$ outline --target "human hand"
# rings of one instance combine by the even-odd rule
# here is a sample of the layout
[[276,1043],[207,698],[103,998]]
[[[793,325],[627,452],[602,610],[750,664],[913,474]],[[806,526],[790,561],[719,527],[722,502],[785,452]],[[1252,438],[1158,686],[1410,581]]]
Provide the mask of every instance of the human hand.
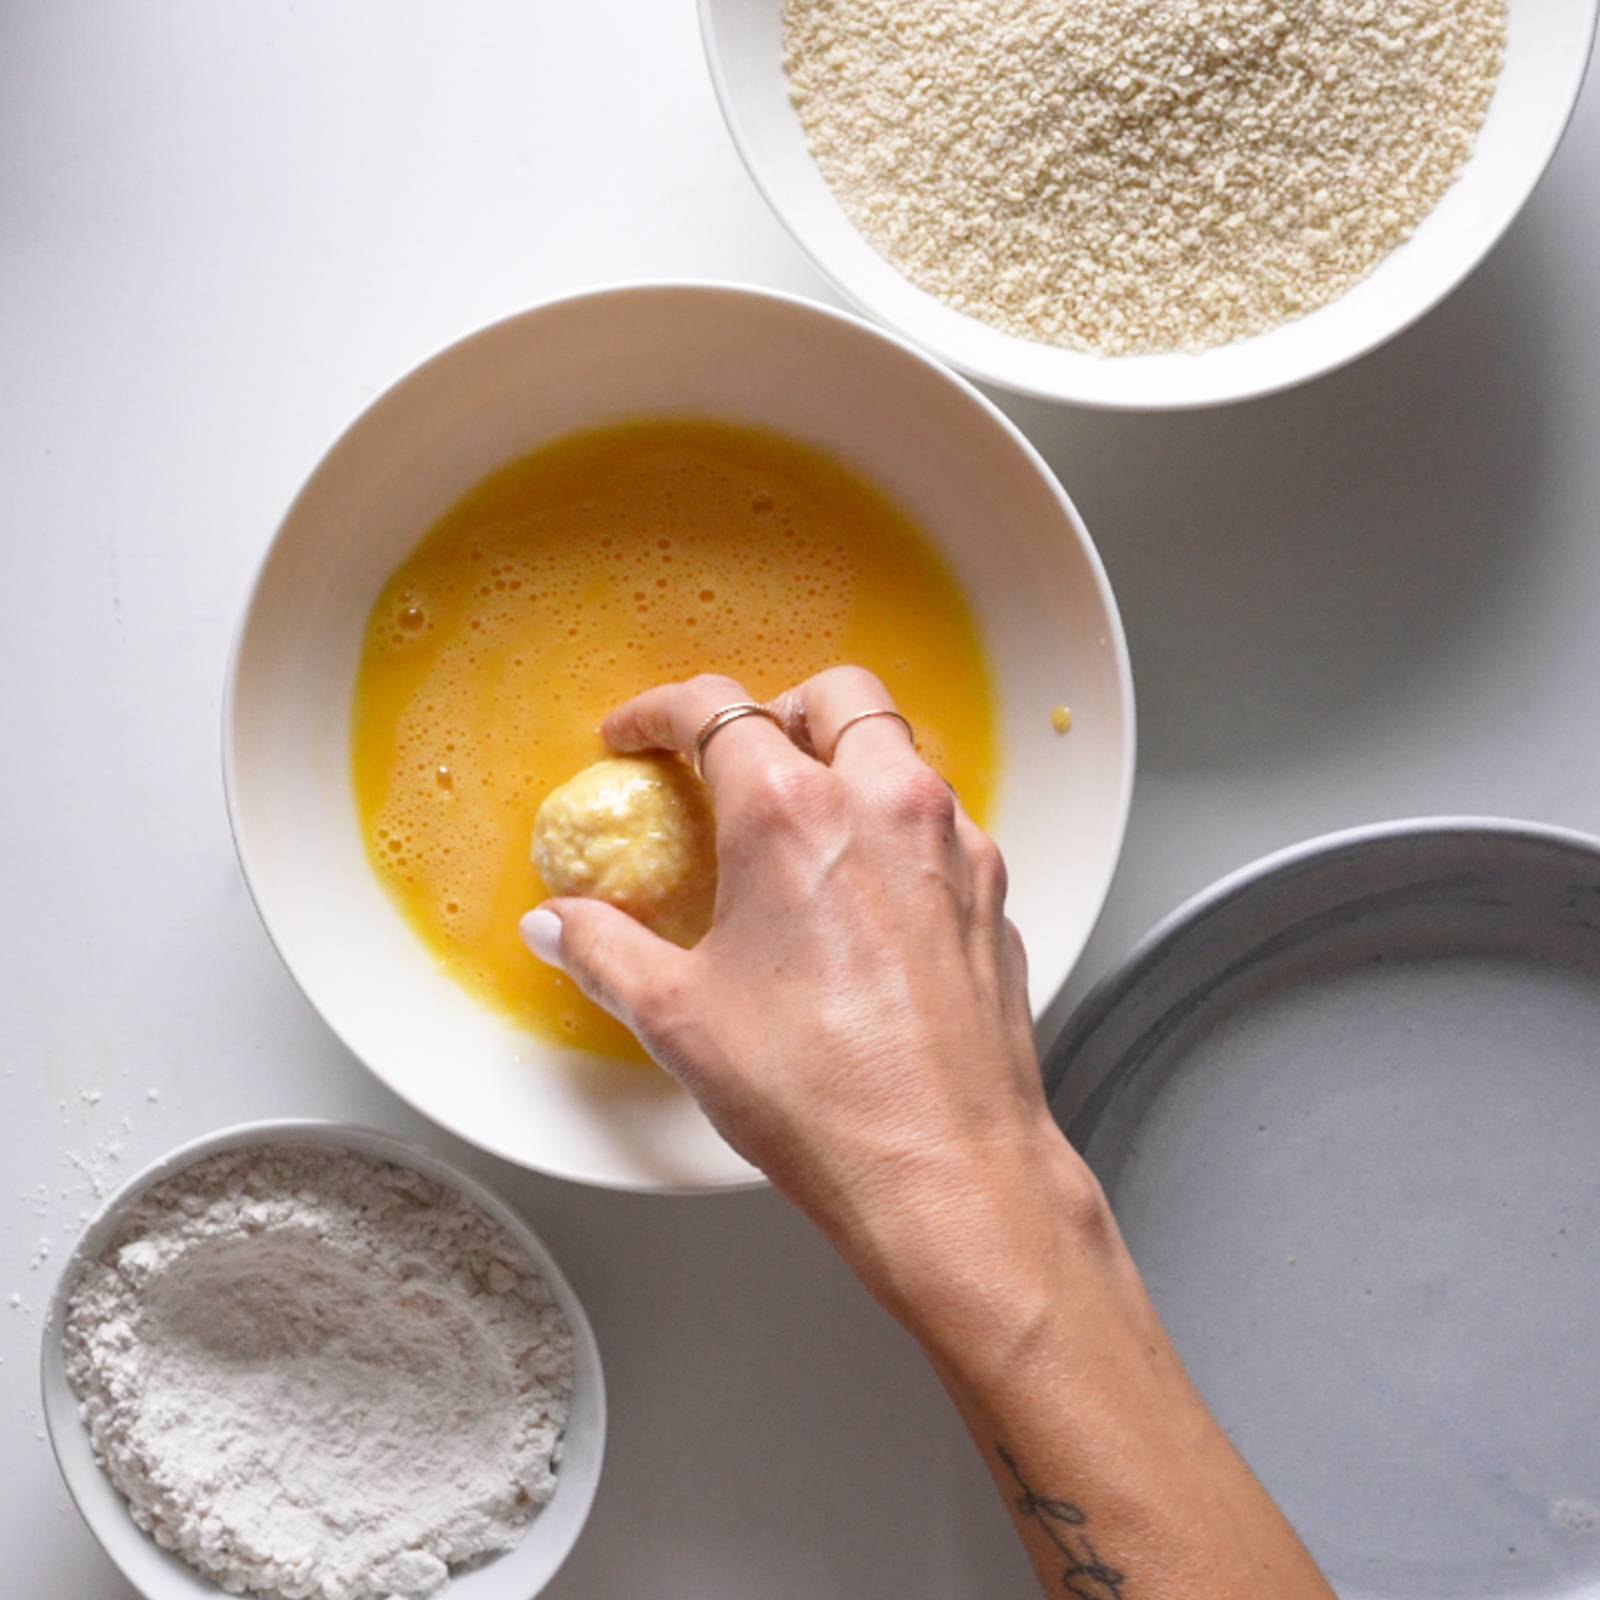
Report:
[[[723,1135],[817,1222],[870,1287],[922,1343],[986,1460],[1047,1594],[1115,1600],[1135,1583],[1154,1600],[1218,1600],[1241,1593],[1332,1600],[1332,1591],[1194,1391],[1149,1302],[1095,1180],[1051,1121],[1038,1074],[1020,938],[1004,916],[1005,872],[999,853],[891,718],[849,719],[894,703],[871,674],[844,666],[820,674],[777,702],[785,731],[757,715],[730,722],[706,745],[703,762],[716,810],[719,878],[713,928],[692,950],[666,943],[622,912],[597,900],[555,899],[523,919],[528,944],[633,1029],[657,1061],[687,1084]],[[748,696],[730,679],[705,677],[645,692],[608,717],[603,733],[616,752],[669,748],[689,758],[707,716]]]
[[[716,810],[719,879],[713,928],[695,948],[683,951],[599,900],[554,899],[525,919],[523,931],[535,953],[562,966],[588,996],[627,1023],[658,1062],[693,1092],[721,1134],[815,1220],[886,1303],[921,1332],[955,1335],[1006,1276],[1025,1294],[1063,1220],[1099,1205],[1098,1188],[1053,1126],[1040,1085],[1020,937],[1004,915],[1006,880],[1001,854],[888,716],[844,724],[861,712],[894,706],[885,686],[863,669],[839,666],[814,677],[775,703],[786,731],[756,715],[726,725],[706,745],[703,765]],[[711,712],[749,697],[736,681],[712,676],[648,691],[611,714],[601,731],[615,752],[668,748],[692,759],[697,734]],[[972,1273],[970,1304],[963,1296],[962,1271]]]

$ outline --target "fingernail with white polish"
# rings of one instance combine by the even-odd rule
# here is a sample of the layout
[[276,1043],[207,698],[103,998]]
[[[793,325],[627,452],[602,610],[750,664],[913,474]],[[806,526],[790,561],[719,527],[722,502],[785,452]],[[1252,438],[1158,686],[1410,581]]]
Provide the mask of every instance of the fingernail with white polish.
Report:
[[561,943],[562,925],[558,914],[543,908],[537,908],[523,915],[519,927],[524,943],[537,958],[553,967],[561,968]]

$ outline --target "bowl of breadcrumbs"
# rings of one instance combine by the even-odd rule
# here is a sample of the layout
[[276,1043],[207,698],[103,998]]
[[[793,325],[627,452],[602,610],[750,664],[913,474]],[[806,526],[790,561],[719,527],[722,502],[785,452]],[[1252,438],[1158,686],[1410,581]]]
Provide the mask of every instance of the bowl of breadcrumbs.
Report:
[[768,202],[821,270],[856,305],[971,376],[1026,395],[1112,408],[1173,409],[1219,404],[1284,389],[1348,362],[1392,337],[1448,294],[1488,252],[1531,194],[1564,133],[1588,63],[1599,0],[918,0],[701,0],[702,27],[715,86],[736,145]]

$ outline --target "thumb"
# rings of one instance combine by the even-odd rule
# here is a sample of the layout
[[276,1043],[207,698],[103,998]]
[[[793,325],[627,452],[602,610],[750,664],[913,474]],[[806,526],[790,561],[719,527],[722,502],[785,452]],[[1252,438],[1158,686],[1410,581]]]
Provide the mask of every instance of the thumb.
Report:
[[641,1013],[648,1012],[650,997],[667,989],[686,953],[616,907],[600,900],[568,897],[549,900],[522,917],[519,932],[533,955],[565,972],[590,999],[638,1033]]

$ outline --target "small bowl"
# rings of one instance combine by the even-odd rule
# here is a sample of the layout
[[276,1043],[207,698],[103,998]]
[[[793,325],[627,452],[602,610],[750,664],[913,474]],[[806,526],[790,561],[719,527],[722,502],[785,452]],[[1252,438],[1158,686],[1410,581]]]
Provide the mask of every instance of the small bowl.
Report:
[[[1011,914],[1028,940],[1036,1015],[1062,987],[1096,919],[1121,846],[1134,769],[1133,697],[1123,633],[1102,567],[1077,513],[1035,450],[988,401],[942,366],[858,319],[790,296],[722,285],[653,285],[589,292],[511,317],[450,347],[383,395],[330,451],[286,515],[256,584],[237,641],[225,697],[224,760],[229,809],[242,866],[271,939],[313,1005],[367,1067],[424,1115],[506,1159],[565,1178],[632,1190],[732,1188],[761,1181],[667,1076],[544,1043],[476,1001],[441,970],[374,877],[360,833],[350,772],[350,705],[365,622],[382,584],[443,510],[496,467],[572,430],[645,415],[709,417],[775,430],[818,446],[866,476],[913,516],[947,559],[974,606],[998,689],[1003,778],[992,824],[1011,866]],[[1057,701],[1073,708],[1074,730],[1063,739],[1050,726]]]
[[1279,391],[1344,365],[1395,336],[1445,297],[1478,264],[1520,211],[1552,158],[1577,100],[1595,34],[1597,0],[1509,0],[1507,48],[1502,76],[1470,163],[1409,241],[1381,262],[1371,275],[1328,306],[1257,336],[1203,351],[1108,357],[1028,341],[961,313],[910,283],[867,242],[840,208],[810,153],[783,67],[781,0],[700,0],[702,34],[714,84],[732,137],[756,185],[803,250],[853,304],[973,377],[1015,392],[1049,400],[1124,410],[1172,410],[1213,406]]
[[126,1500],[96,1461],[65,1371],[62,1337],[68,1301],[85,1266],[112,1241],[135,1195],[207,1157],[250,1146],[288,1143],[337,1146],[411,1169],[459,1193],[502,1225],[537,1269],[566,1318],[572,1333],[574,1370],[571,1405],[555,1493],[514,1548],[479,1565],[456,1570],[445,1593],[453,1600],[529,1600],[544,1590],[573,1548],[590,1512],[599,1479],[606,1435],[606,1400],[600,1356],[584,1308],[549,1251],[521,1217],[490,1190],[441,1159],[376,1131],[321,1120],[272,1120],[233,1126],[180,1146],[134,1175],[102,1204],[65,1260],[45,1321],[41,1357],[43,1408],[52,1448],[72,1499],[102,1547],[130,1584],[147,1600],[212,1600],[222,1592],[215,1582],[160,1545],[133,1522]]

